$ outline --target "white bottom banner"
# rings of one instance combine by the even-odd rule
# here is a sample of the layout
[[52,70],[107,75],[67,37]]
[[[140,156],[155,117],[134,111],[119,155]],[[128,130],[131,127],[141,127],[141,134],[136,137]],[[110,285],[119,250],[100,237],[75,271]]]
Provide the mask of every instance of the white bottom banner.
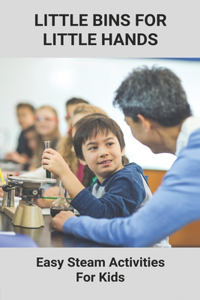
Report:
[[20,249],[0,248],[0,300],[18,299],[23,300],[41,299],[45,297],[47,299],[88,299],[122,299],[127,296],[130,299],[174,299],[178,300],[199,299],[199,277],[194,275],[199,273],[200,264],[198,248],[164,249],[141,248],[58,248]]

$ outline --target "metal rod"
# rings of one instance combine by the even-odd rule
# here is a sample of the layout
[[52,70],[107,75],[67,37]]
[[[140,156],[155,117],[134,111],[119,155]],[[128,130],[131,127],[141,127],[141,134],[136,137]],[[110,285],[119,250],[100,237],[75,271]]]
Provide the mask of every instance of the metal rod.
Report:
[[62,183],[63,182],[59,181],[59,197],[61,197],[62,187]]
[[[50,148],[50,141],[44,141],[45,147],[45,149]],[[46,170],[46,178],[51,178],[51,172],[48,170]]]

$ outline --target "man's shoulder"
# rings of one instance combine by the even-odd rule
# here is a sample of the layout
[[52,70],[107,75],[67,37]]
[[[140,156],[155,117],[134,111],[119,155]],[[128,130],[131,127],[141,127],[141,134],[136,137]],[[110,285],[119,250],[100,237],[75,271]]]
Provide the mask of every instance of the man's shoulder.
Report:
[[163,183],[170,183],[176,184],[180,184],[185,187],[188,185],[195,185],[195,182],[198,186],[199,185],[200,163],[200,128],[196,130],[191,134],[187,144],[180,152],[175,161],[170,169],[166,174],[164,178]]
[[[180,157],[178,156],[186,155],[184,156],[189,157],[195,155],[195,150],[200,151],[200,128],[198,128],[190,134],[187,145],[183,148],[182,149],[177,157],[178,158]],[[198,152],[198,156],[200,159],[200,156]]]
[[191,134],[189,138],[189,139],[188,143],[197,142],[199,145],[200,143],[200,137],[199,139],[200,135],[200,128],[197,129],[193,132]]

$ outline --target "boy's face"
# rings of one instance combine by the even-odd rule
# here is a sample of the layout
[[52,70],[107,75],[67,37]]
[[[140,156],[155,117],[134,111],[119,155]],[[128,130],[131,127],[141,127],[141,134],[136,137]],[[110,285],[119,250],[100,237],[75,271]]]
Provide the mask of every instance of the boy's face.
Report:
[[97,136],[87,140],[82,146],[82,151],[85,161],[88,166],[95,174],[101,183],[105,180],[104,179],[123,168],[122,160],[122,156],[124,156],[125,149],[121,150],[119,142],[116,136],[111,132],[106,135],[100,132]]
[[33,125],[35,121],[35,117],[32,111],[27,107],[22,107],[17,110],[17,116],[19,125],[21,126],[23,130],[24,130]]

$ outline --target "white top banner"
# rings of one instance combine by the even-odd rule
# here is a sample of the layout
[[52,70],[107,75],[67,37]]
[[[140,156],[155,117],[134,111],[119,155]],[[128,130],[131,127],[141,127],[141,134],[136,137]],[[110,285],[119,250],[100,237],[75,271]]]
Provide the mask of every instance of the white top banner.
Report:
[[99,1],[66,1],[62,0],[54,1],[31,1],[23,0],[13,1],[1,0],[0,19],[0,28],[1,44],[0,53],[1,57],[193,57],[199,56],[200,43],[199,34],[199,1],[195,0],[187,1],[171,0],[163,2],[164,1],[109,1],[105,0]]

